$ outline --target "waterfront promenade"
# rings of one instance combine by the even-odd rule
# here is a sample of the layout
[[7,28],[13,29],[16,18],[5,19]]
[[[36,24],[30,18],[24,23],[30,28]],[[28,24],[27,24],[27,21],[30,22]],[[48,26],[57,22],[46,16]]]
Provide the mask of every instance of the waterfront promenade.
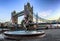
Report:
[[[46,36],[42,38],[31,39],[19,40],[22,41],[60,41],[60,29],[47,29],[49,30],[44,30],[46,34]],[[2,34],[0,34],[0,41],[18,41],[16,40],[8,40],[4,39],[4,35]]]

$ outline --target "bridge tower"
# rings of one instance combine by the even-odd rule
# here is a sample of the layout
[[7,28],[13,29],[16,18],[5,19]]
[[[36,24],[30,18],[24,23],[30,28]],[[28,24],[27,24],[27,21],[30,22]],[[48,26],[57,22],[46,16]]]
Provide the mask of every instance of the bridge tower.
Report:
[[33,21],[33,5],[32,8],[29,2],[28,1],[27,5],[24,5],[24,17],[28,17],[28,21],[29,20]]
[[16,15],[16,11],[13,11],[11,14],[12,23],[17,24],[18,22],[18,16]]

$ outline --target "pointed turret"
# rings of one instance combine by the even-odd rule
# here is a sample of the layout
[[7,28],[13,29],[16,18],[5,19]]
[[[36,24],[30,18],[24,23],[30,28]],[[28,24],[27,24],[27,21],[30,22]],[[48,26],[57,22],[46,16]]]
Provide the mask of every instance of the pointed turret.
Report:
[[30,7],[30,3],[28,1],[27,6]]

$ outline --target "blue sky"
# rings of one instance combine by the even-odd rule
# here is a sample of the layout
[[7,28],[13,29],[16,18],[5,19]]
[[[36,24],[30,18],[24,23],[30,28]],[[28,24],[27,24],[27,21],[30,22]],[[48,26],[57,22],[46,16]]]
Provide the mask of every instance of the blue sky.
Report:
[[[34,11],[32,12],[37,13],[38,13],[39,17],[40,17],[51,20],[56,19],[58,19],[60,16],[60,0],[0,0],[0,21],[5,22],[6,21],[10,21],[11,17],[11,12],[15,10],[17,11],[15,12],[19,12],[23,10],[24,10],[24,5],[28,4],[26,3],[29,2],[30,2],[31,6],[33,6]],[[19,18],[18,20],[20,21],[23,17],[24,16],[20,17]]]

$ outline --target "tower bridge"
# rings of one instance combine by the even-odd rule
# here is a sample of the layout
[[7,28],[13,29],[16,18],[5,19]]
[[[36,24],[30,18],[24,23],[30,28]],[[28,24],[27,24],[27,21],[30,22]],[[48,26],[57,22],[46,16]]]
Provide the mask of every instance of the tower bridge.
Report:
[[47,20],[38,16],[33,13],[33,6],[30,6],[30,3],[27,3],[27,5],[24,5],[24,10],[23,10],[20,12],[13,11],[11,14],[12,23],[18,23],[18,17],[22,16],[23,14],[25,18],[27,15],[29,16],[28,19],[29,20],[33,21],[33,16],[37,18],[38,19],[40,19],[38,20],[46,23],[49,23],[50,21],[50,23],[54,21],[48,20]]

